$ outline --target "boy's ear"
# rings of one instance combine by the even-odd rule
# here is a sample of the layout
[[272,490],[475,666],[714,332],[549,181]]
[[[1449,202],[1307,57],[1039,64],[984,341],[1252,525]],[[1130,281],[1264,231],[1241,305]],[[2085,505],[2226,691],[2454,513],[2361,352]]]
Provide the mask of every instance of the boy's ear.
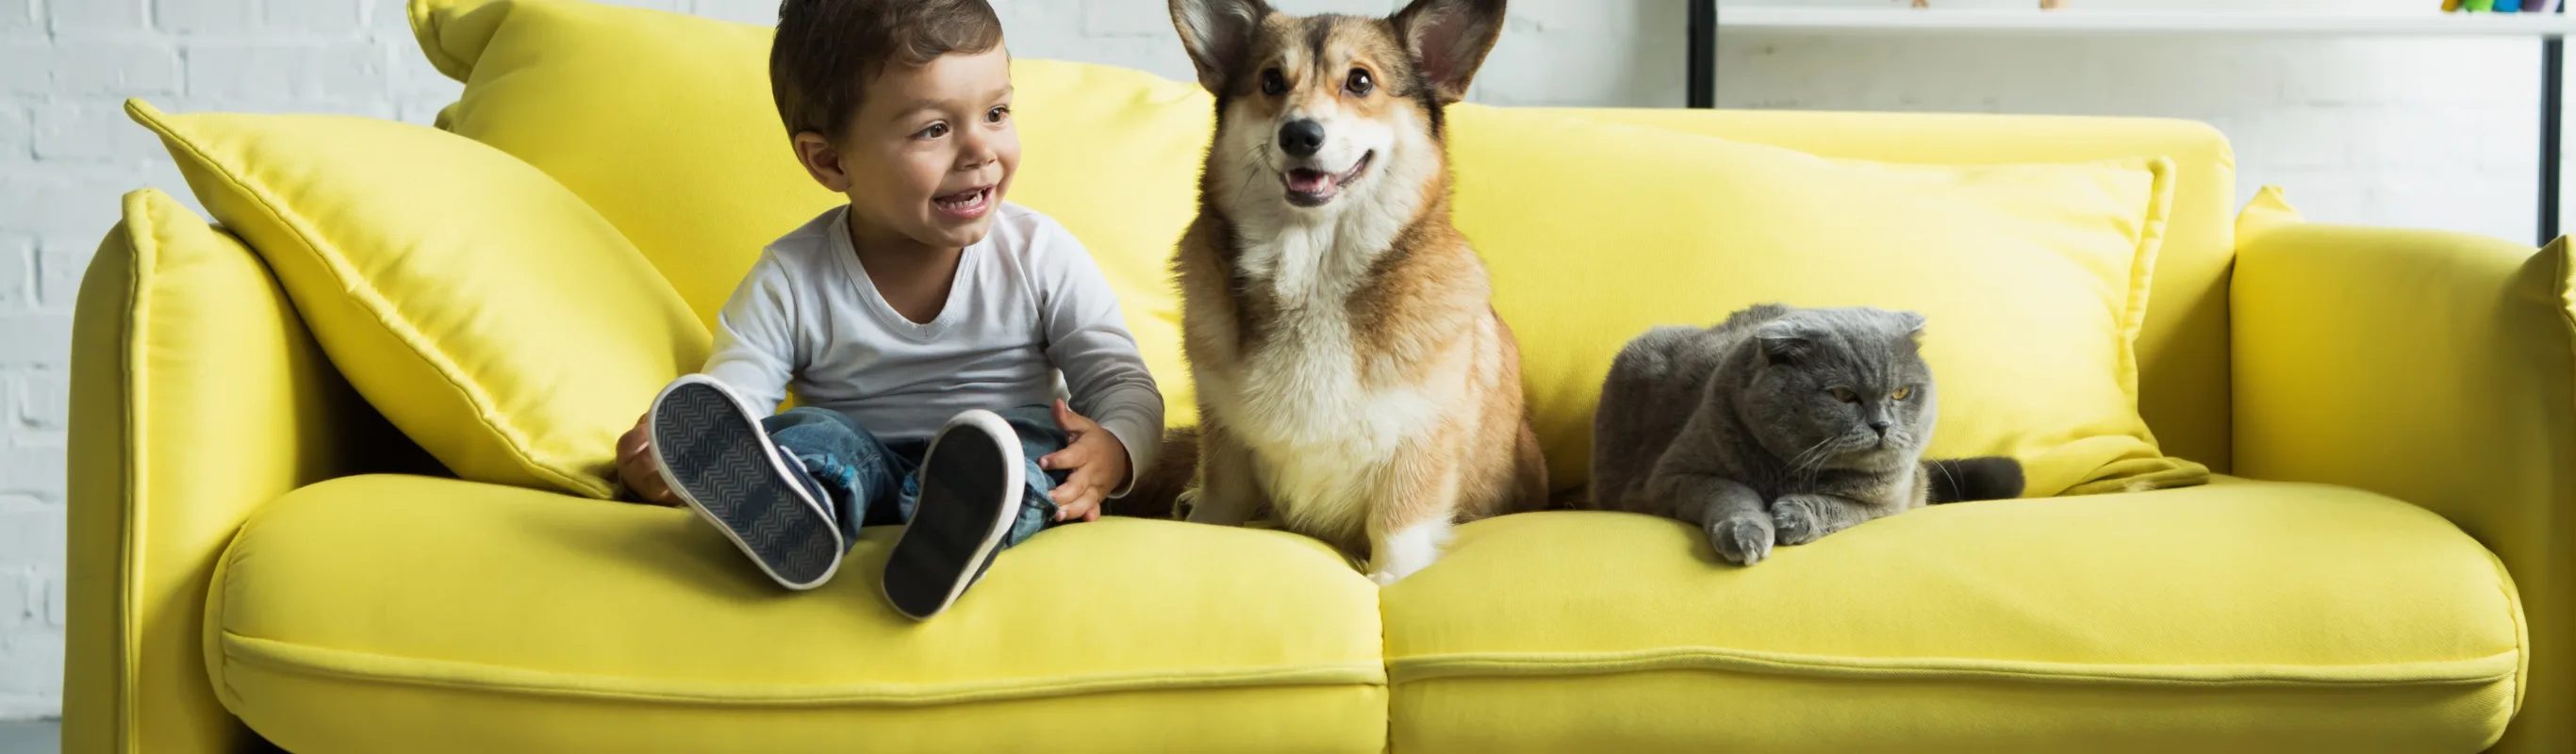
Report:
[[799,162],[817,182],[835,193],[846,193],[850,187],[850,179],[841,166],[837,148],[820,133],[812,131],[797,132],[791,139]]
[[1229,77],[1243,65],[1258,25],[1273,12],[1262,0],[1170,0],[1169,6],[1174,25],[1197,72],[1200,84],[1211,93],[1222,96]]
[[1390,18],[1409,51],[1419,63],[1419,73],[1442,104],[1460,102],[1483,60],[1497,42],[1504,25],[1506,0],[1415,0]]

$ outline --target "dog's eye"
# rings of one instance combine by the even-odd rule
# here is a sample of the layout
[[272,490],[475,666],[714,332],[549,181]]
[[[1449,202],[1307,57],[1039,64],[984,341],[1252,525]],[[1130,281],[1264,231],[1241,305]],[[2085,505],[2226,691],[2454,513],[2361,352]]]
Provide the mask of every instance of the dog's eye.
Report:
[[1261,91],[1266,95],[1277,96],[1286,92],[1287,84],[1281,72],[1276,69],[1269,69],[1262,72],[1261,79]]
[[1858,403],[1858,397],[1855,392],[1847,388],[1836,386],[1828,389],[1828,392],[1834,396],[1837,400],[1848,403]]
[[1898,389],[1890,396],[1895,400],[1905,400],[1909,398],[1913,392],[1911,386]]
[[1349,72],[1346,82],[1346,88],[1352,95],[1366,97],[1373,89],[1373,80],[1369,73],[1363,69],[1355,68]]

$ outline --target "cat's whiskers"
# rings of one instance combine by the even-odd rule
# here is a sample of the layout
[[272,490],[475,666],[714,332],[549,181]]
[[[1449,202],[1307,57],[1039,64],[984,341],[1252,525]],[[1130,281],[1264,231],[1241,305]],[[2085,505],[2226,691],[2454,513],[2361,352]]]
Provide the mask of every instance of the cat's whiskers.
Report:
[[1811,483],[1822,470],[1823,465],[1833,453],[1828,447],[1838,438],[1828,436],[1792,458],[1789,473],[1790,478]]

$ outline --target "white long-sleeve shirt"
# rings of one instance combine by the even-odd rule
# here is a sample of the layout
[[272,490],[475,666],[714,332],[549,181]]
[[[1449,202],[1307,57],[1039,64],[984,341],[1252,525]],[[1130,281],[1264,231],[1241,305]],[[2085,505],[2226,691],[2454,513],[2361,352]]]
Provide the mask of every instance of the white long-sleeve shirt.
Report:
[[774,408],[792,388],[799,404],[842,411],[884,441],[927,440],[959,411],[1048,404],[1060,396],[1126,445],[1132,478],[1142,477],[1159,447],[1165,405],[1123,320],[1115,295],[1085,248],[1063,226],[1037,212],[1005,202],[985,239],[965,249],[946,302],[933,322],[912,323],[883,298],[860,263],[845,222],[846,206],[830,210],[767,246],[719,314],[712,354],[703,369],[764,411]]

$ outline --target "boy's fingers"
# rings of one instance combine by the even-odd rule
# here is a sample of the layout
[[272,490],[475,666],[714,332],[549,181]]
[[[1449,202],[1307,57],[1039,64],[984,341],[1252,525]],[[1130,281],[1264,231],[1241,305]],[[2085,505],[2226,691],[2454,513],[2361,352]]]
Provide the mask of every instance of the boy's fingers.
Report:
[[1059,399],[1054,402],[1052,411],[1059,426],[1072,441],[1079,441],[1091,431],[1098,428],[1097,423],[1071,410],[1065,400]]
[[1087,491],[1072,502],[1059,507],[1055,520],[1060,522],[1076,518],[1091,520],[1097,517],[1099,497],[1096,491]]
[[1042,468],[1053,470],[1088,468],[1100,455],[1096,444],[1077,442],[1041,458],[1040,463]]

